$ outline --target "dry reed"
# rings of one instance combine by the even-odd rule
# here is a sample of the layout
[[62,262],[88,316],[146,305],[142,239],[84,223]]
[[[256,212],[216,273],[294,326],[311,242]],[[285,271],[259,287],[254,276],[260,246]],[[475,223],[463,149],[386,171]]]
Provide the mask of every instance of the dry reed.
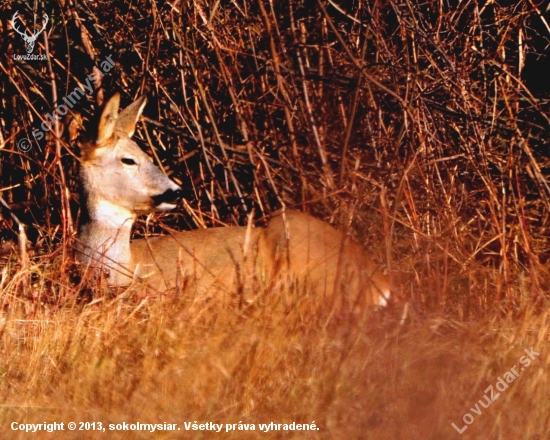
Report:
[[[310,438],[452,438],[465,413],[531,346],[541,353],[500,398],[475,419],[461,438],[548,438],[548,283],[550,185],[548,84],[537,81],[537,73],[546,72],[550,30],[544,10],[529,0],[514,3],[395,0],[388,2],[284,1],[81,2],[63,0],[25,4],[5,2],[0,5],[0,194],[4,202],[0,209],[0,427],[14,439],[29,436],[8,430],[12,421],[178,422],[199,420],[220,423],[316,423],[319,428]],[[348,318],[331,317],[322,304],[310,303],[311,314],[278,301],[289,292],[266,292],[264,303],[246,311],[232,304],[195,305],[190,298],[170,294],[122,299],[73,275],[70,246],[79,214],[77,167],[78,136],[107,96],[121,90],[125,104],[145,92],[150,100],[136,138],[187,192],[182,210],[151,220],[148,232],[159,232],[166,226],[182,229],[245,223],[251,211],[260,225],[264,216],[283,206],[307,210],[355,236],[388,269],[397,299],[410,305],[409,321],[399,327],[400,304],[393,310]],[[13,55],[26,53],[22,40],[9,22],[18,9],[21,28],[38,29],[43,12],[50,17],[47,29],[38,39],[33,53],[47,55],[47,61],[16,61]],[[64,115],[48,119],[52,112],[111,55],[116,65]],[[175,435],[115,433],[110,438],[212,438],[216,435],[180,432]],[[303,433],[275,432],[264,437],[307,438]],[[66,438],[96,438],[95,433],[65,433]],[[240,432],[233,438],[261,438],[262,434]],[[28,237],[28,255],[19,245]],[[135,234],[147,233],[142,221]]]

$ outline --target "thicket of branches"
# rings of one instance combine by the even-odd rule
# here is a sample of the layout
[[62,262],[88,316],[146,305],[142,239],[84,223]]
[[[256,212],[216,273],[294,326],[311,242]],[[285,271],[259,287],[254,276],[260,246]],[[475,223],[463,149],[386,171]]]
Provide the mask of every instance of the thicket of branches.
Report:
[[[35,246],[67,242],[78,216],[77,134],[111,93],[121,90],[124,106],[145,92],[149,98],[145,122],[137,132],[142,144],[186,190],[185,210],[171,220],[183,228],[244,222],[252,209],[258,219],[284,205],[309,211],[356,235],[360,242],[370,244],[385,263],[403,297],[421,303],[469,312],[473,307],[484,309],[504,297],[512,307],[526,291],[541,296],[541,268],[549,259],[550,160],[548,151],[549,117],[548,86],[535,77],[546,67],[550,30],[542,10],[532,0],[503,4],[479,1],[396,0],[387,2],[282,1],[106,1],[84,2],[61,0],[55,1],[3,4],[0,45],[0,191],[16,216],[29,227],[28,235]],[[37,142],[32,134],[77,86],[83,88],[88,76],[110,55],[117,65]],[[15,61],[13,55],[26,53],[22,38],[12,29],[11,18],[19,10],[20,28],[39,29],[43,12],[49,16],[48,28],[37,40],[34,54],[47,54],[48,61]],[[4,241],[17,235],[17,226],[5,208],[0,219],[0,236]],[[17,146],[23,137],[32,141],[31,150],[22,152]]]

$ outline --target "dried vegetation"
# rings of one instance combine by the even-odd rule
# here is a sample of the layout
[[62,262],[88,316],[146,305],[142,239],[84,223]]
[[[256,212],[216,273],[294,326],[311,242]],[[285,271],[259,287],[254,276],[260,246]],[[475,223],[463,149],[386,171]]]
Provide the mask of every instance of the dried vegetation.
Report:
[[[548,293],[550,247],[549,58],[550,29],[547,12],[535,2],[430,1],[348,2],[322,1],[93,1],[61,0],[31,3],[3,2],[0,26],[0,359],[0,427],[14,439],[30,435],[9,431],[11,422],[77,421],[179,423],[177,434],[115,433],[108,438],[309,438],[453,438],[465,412],[475,418],[461,437],[546,439],[550,434],[547,371],[550,363]],[[400,303],[386,311],[351,317],[332,316],[325,304],[295,307],[295,292],[273,292],[248,308],[237,302],[197,305],[188,295],[143,295],[125,299],[75,276],[71,261],[71,239],[79,217],[77,166],[78,138],[106,97],[120,90],[126,105],[145,92],[150,100],[137,136],[142,145],[187,192],[181,211],[139,223],[136,235],[172,227],[180,229],[246,223],[251,212],[259,225],[265,216],[282,206],[306,210],[355,236],[387,270]],[[223,423],[317,423],[319,432],[217,434],[184,431],[183,421]],[[480,416],[469,410],[531,346],[541,355]],[[47,29],[37,38],[34,54],[47,54],[47,61],[14,59],[26,53],[23,41],[10,24],[14,11],[19,11],[18,29],[39,30],[44,12],[49,18]],[[96,83],[61,116],[64,98],[85,87],[88,75],[96,75]],[[98,69],[110,55],[116,66],[101,77]],[[63,438],[97,438],[97,433],[65,432]],[[408,321],[399,326],[402,304],[408,304]]]

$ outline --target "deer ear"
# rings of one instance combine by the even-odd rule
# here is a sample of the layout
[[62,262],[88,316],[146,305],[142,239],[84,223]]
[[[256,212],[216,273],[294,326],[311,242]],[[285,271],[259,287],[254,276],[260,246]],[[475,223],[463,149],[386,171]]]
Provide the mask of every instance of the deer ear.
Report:
[[110,99],[106,104],[103,110],[99,121],[98,132],[96,142],[97,145],[101,145],[111,138],[114,132],[117,122],[120,99],[120,95],[117,93],[110,98]]
[[133,136],[135,129],[135,127],[141,115],[146,104],[146,96],[142,96],[129,106],[120,113],[116,122],[116,129],[129,137]]

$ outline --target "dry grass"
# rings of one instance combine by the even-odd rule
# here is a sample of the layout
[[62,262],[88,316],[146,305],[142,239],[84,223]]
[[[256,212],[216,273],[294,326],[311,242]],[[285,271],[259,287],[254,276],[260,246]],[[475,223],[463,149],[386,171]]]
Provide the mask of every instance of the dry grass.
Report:
[[[536,76],[547,78],[549,27],[542,9],[532,2],[423,1],[355,2],[257,1],[109,1],[79,2],[60,0],[37,5],[1,3],[0,30],[0,160],[0,430],[11,438],[45,438],[49,435],[10,432],[10,422],[79,421],[169,423],[197,422],[234,423],[317,423],[311,438],[444,439],[452,438],[549,439],[548,368],[550,360],[548,291],[550,246],[549,87]],[[260,225],[264,216],[284,205],[308,211],[355,236],[387,270],[399,302],[389,311],[365,311],[364,316],[333,316],[325,301],[301,296],[297,307],[294,291],[265,292],[251,308],[239,308],[234,301],[198,304],[187,294],[137,294],[125,299],[73,276],[71,242],[79,215],[77,167],[78,136],[104,99],[122,89],[123,106],[146,92],[150,102],[136,138],[187,192],[183,210],[151,220],[147,227],[155,233],[167,225],[181,229],[227,224],[245,224],[251,211]],[[67,96],[111,54],[116,65],[39,139],[32,135]],[[37,41],[34,54],[48,54],[48,62],[14,60],[26,50],[9,22],[17,9],[29,30],[36,12],[38,29],[43,12],[51,17],[46,30]],[[540,354],[492,405],[476,416],[470,409],[532,346]],[[110,433],[108,438],[309,438],[302,432],[216,434],[180,431],[176,433]],[[468,411],[475,420],[461,436],[453,429]],[[107,434],[65,432],[64,438],[107,438]],[[399,325],[403,304],[408,304],[409,318]],[[32,141],[29,151],[18,148],[25,136]],[[137,236],[147,229],[144,221],[137,226]]]
[[[550,436],[548,371],[550,359],[547,340],[550,333],[550,313],[533,315],[528,309],[521,319],[487,318],[474,323],[459,322],[440,317],[412,317],[408,323],[400,327],[394,310],[373,312],[361,317],[328,318],[321,308],[308,315],[299,314],[296,307],[281,307],[278,295],[266,298],[262,307],[244,312],[236,308],[194,304],[180,294],[130,300],[114,299],[39,312],[30,317],[23,311],[2,317],[0,373],[1,425],[10,438],[26,438],[31,435],[8,430],[13,421],[24,423],[99,421],[105,423],[177,423],[182,431],[163,434],[112,432],[108,438],[327,438],[434,439],[459,437],[450,423],[463,427],[462,416],[469,411],[475,419],[462,438],[541,439]],[[183,422],[218,423],[265,423],[315,423],[321,429],[313,433],[295,432],[262,432],[208,433],[186,432]],[[513,365],[521,375],[479,416],[470,409]],[[95,432],[65,432],[61,435],[34,434],[34,438],[103,438]],[[531,346],[540,353],[523,372],[519,360]]]

